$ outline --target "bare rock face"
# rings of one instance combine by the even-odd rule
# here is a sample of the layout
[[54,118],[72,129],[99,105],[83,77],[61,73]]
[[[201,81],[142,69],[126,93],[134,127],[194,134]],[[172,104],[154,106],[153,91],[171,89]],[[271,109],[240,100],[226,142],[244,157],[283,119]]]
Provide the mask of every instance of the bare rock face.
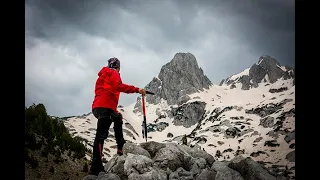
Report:
[[[155,93],[157,95],[146,96],[146,101],[151,104],[159,104],[161,99],[167,100],[168,104],[171,105],[178,104],[178,105],[182,104],[190,99],[188,95],[200,91],[198,90],[208,89],[212,83],[204,74],[203,70],[199,67],[196,59],[194,55],[190,53],[177,53],[170,62],[164,65],[161,69],[158,77],[154,77],[152,81],[148,84],[147,84],[145,88]],[[136,111],[140,111],[141,107],[140,98],[138,98],[135,107]]]

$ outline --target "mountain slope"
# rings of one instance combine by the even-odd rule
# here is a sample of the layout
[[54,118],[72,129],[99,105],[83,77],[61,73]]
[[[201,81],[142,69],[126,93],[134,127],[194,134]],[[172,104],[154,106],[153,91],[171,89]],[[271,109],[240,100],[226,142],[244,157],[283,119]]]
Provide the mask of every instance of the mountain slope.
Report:
[[[224,80],[218,85],[213,84],[206,77],[198,66],[193,55],[189,53],[177,53],[172,60],[161,68],[159,75],[148,84],[146,88],[156,93],[156,96],[146,95],[146,104],[148,135],[149,141],[181,143],[182,136],[186,134],[189,146],[202,149],[214,156],[217,161],[229,160],[240,154],[245,157],[249,157],[266,165],[272,171],[281,173],[287,168],[294,177],[295,157],[295,96],[294,69],[282,65],[270,56],[261,56],[256,64],[245,70]],[[124,131],[126,140],[131,142],[140,143],[146,141],[142,138],[141,127],[143,117],[141,111],[140,97],[136,102],[128,106],[119,108],[125,119]],[[85,116],[68,118],[64,123],[76,134],[88,139],[92,145],[96,120],[91,113]],[[109,131],[111,135],[108,139],[104,153],[108,161],[115,153],[115,142],[112,130]]]

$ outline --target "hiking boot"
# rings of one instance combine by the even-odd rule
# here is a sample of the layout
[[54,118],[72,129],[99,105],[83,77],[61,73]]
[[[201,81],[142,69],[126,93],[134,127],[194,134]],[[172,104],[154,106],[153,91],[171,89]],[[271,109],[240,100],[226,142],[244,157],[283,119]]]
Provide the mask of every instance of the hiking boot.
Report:
[[90,175],[94,175],[99,176],[97,175],[101,172],[107,173],[106,172],[104,168],[99,169],[101,170],[90,170],[89,173]]
[[90,170],[89,175],[94,175],[98,176],[100,172],[102,172],[106,173],[107,172],[103,169],[104,170],[96,171],[91,171]]
[[90,175],[94,175],[98,176],[99,172],[97,171],[91,171],[90,169],[89,174]]
[[123,153],[121,149],[119,149],[118,148],[117,153],[119,156],[123,155]]
[[92,165],[89,171],[90,176],[91,175],[96,175],[97,177],[100,172],[105,172],[104,167],[101,163],[101,165],[99,164],[96,164]]

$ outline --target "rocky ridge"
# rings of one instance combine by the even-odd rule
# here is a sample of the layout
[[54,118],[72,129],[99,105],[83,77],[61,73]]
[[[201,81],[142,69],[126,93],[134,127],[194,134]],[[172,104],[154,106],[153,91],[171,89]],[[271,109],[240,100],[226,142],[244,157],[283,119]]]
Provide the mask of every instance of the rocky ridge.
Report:
[[250,157],[246,158],[241,155],[239,155],[229,161],[215,161],[214,157],[202,150],[196,148],[192,148],[184,145],[178,145],[174,143],[160,143],[152,141],[151,142],[143,143],[139,145],[132,143],[126,143],[124,147],[124,155],[121,156],[115,155],[107,162],[104,168],[106,172],[102,172],[97,176],[93,175],[89,175],[83,178],[83,180],[139,180],[176,180],[180,179],[187,180],[187,179],[194,180],[223,180],[227,179],[238,180],[283,180],[287,179],[287,170],[280,173],[272,172],[261,164],[251,159]]

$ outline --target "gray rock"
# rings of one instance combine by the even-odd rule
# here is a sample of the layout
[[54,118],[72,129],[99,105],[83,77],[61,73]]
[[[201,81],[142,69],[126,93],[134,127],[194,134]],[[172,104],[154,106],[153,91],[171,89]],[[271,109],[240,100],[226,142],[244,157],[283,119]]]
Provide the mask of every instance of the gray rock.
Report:
[[161,115],[160,108],[157,108],[156,111],[156,115],[159,116]]
[[125,155],[119,156],[115,155],[114,157],[110,159],[104,167],[105,171],[108,173],[112,173],[116,174],[122,179],[126,180],[127,178],[127,176],[124,171],[124,166],[125,160],[127,156]]
[[244,179],[249,180],[276,180],[276,177],[272,176],[268,171],[267,169],[263,167],[264,166],[254,161],[249,157],[243,159],[243,157],[241,158],[240,158],[235,161],[229,163],[228,167],[229,167],[239,172]]
[[186,104],[182,104],[184,105],[177,107],[179,108],[174,108],[172,109],[172,113],[174,118],[173,123],[176,126],[183,126],[187,128],[188,128],[198,123],[201,119],[205,112],[206,102],[196,101]]
[[173,134],[169,132],[168,134],[167,132],[167,137],[171,138],[172,136],[173,138]]
[[285,91],[289,88],[286,87],[280,87],[282,88],[272,89],[274,88],[269,89],[269,92],[272,93],[277,93]]
[[184,145],[181,145],[177,147],[183,152],[188,154],[193,158],[204,158],[209,166],[211,166],[214,162],[215,161],[213,156],[202,150],[194,148],[189,147]]
[[261,150],[254,152],[253,151],[250,155],[250,156],[255,157],[257,157],[261,155],[261,154],[265,154],[265,155],[269,156],[269,154],[263,151],[259,151]]
[[167,146],[163,143],[156,142],[154,141],[148,141],[150,142],[142,143],[140,145],[141,147],[148,151],[151,156],[151,158],[155,158],[154,157],[159,150]]
[[243,84],[242,85],[241,89],[244,90],[249,90],[251,88],[250,77],[247,75],[245,75],[239,78],[239,82]]
[[217,173],[216,171],[208,170],[209,169],[205,169],[199,174],[200,175],[196,177],[196,180],[214,180],[217,178],[215,178]]
[[244,129],[246,130],[242,130],[239,134],[239,136],[242,136],[246,134],[254,131],[253,129]]
[[280,68],[277,66],[281,66],[279,62],[274,58],[269,56],[261,56],[259,59],[259,66],[265,69],[267,72],[269,79],[270,83],[274,83],[275,82],[280,78],[284,76],[285,72]]
[[175,171],[177,168],[182,167],[184,160],[184,155],[175,144],[171,144],[167,143],[165,147],[162,148],[158,151],[153,159],[154,161],[154,165],[155,165],[162,169],[166,169],[168,167],[170,170]]
[[119,176],[117,174],[111,173],[99,173],[99,174],[96,180],[121,180]]
[[147,126],[147,131],[150,132],[158,131],[159,132],[163,131],[165,128],[169,126],[169,123],[165,122],[161,122],[157,123],[148,123]]
[[181,167],[179,167],[176,171],[171,173],[169,176],[169,180],[192,180],[194,179],[191,172],[187,171]]
[[167,179],[167,177],[166,172],[162,170],[158,170],[152,169],[151,171],[141,174],[133,173],[128,176],[128,180],[163,180]]
[[223,86],[222,85],[225,81],[225,79],[222,79],[220,83],[219,82],[219,86]]
[[180,167],[177,169],[178,176],[179,175],[181,177],[185,176],[186,177],[190,176],[188,177],[192,176],[191,177],[193,176],[192,173],[192,172],[187,171]]
[[225,137],[228,138],[235,138],[236,136],[240,136],[241,130],[240,130],[236,127],[231,127],[227,129],[226,129],[224,133]]
[[152,170],[153,162],[151,159],[145,156],[141,155],[137,155],[129,153],[125,161],[124,166],[124,171],[127,176],[128,176],[132,173],[142,174],[148,172],[149,172]]
[[295,139],[295,129],[294,131],[287,133],[287,134],[284,139],[287,143],[290,143],[290,141]]
[[258,131],[254,131],[251,135],[250,137],[257,135],[261,135],[260,134]]
[[84,177],[83,180],[96,180],[97,178],[97,176],[95,175],[88,175]]
[[295,162],[295,150],[294,150],[290,152],[286,155],[286,159],[291,162]]
[[201,173],[201,171],[207,167],[207,164],[205,159],[203,158],[194,158],[193,160],[193,164],[191,169],[190,172],[191,172],[193,176],[195,176]]
[[242,160],[246,160],[245,159],[242,155],[237,155],[239,156],[235,156],[230,162],[227,163],[228,166],[230,163],[236,163],[236,164],[242,161]]
[[224,126],[222,125],[229,127],[231,127],[230,122],[230,120],[225,120],[220,122],[220,126]]
[[230,163],[224,162],[214,161],[216,162],[212,165],[211,170],[217,171],[216,172],[215,180],[244,180],[239,172],[236,171],[228,167],[228,164]]
[[191,99],[188,95],[183,95],[179,97],[178,100],[178,105],[180,105],[187,102],[187,101]]
[[230,87],[230,89],[232,89],[236,88],[236,86],[234,82]]
[[148,151],[143,148],[142,147],[130,142],[126,142],[123,147],[123,154],[126,154],[130,153],[140,155],[147,156],[145,157],[151,158],[151,156]]
[[219,126],[215,126],[213,125],[205,129],[205,131],[209,131],[214,132],[214,133],[223,131],[223,129]]
[[269,116],[261,119],[260,120],[260,124],[259,125],[263,126],[265,128],[269,128],[273,127],[274,123],[274,117]]
[[[139,145],[135,145],[128,143],[127,154],[121,155],[123,156],[114,155],[105,166],[106,173],[101,172],[98,176],[85,176],[86,180],[95,179],[108,179],[141,180],[159,180],[166,179],[177,180],[185,179],[195,180],[207,179],[234,180],[253,179],[262,180],[275,178],[263,165],[256,162],[249,158],[245,158],[240,155],[237,156],[230,161],[223,162],[215,161],[213,156],[200,149],[193,148],[183,145],[178,145],[174,143],[159,143],[151,141],[152,142],[142,143]],[[148,152],[152,158],[139,154],[134,154],[129,151],[134,152],[141,148]],[[287,158],[292,160],[294,156],[294,151],[287,155]]]
[[256,84],[261,82],[267,73],[267,69],[264,68],[259,65],[255,64],[253,64],[249,70],[249,76],[251,80],[252,78],[252,82]]
[[[133,110],[134,113],[138,113],[138,112],[142,113],[142,107],[141,96],[138,96],[136,102],[136,103]],[[160,97],[157,102],[158,103],[160,103]],[[150,96],[146,96],[146,100],[148,97]]]
[[263,138],[264,137],[260,137],[256,138],[253,142],[253,143],[260,142]]
[[261,107],[258,107],[250,109],[245,110],[246,113],[251,114],[256,114],[263,118],[264,117],[265,117],[276,112],[277,111],[282,108],[285,103],[288,103],[285,100],[281,102],[276,104],[270,103]]

